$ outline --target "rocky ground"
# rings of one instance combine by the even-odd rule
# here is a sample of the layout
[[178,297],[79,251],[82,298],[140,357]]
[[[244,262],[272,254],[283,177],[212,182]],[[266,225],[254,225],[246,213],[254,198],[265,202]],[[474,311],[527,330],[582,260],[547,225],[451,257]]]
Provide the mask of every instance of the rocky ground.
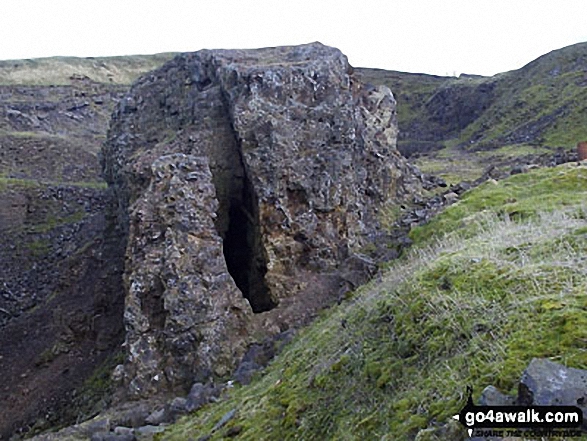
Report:
[[105,391],[98,371],[105,365],[112,367],[123,340],[120,233],[108,227],[109,197],[103,180],[98,157],[112,109],[128,86],[114,82],[104,84],[79,74],[70,65],[70,74],[54,85],[9,84],[11,78],[16,81],[18,68],[4,63],[0,67],[0,129],[0,373],[3,379],[0,389],[0,439],[7,439],[14,434],[74,421],[82,415],[90,416]]

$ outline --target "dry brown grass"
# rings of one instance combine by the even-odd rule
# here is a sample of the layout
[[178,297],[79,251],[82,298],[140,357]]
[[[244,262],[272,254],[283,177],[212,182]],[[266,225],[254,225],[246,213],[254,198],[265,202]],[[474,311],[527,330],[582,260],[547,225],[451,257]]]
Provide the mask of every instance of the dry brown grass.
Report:
[[163,54],[94,58],[57,57],[21,60],[14,60],[0,61],[0,85],[59,85],[70,84],[72,77],[88,77],[97,82],[109,84],[130,84],[140,75],[158,67],[173,57],[172,52]]

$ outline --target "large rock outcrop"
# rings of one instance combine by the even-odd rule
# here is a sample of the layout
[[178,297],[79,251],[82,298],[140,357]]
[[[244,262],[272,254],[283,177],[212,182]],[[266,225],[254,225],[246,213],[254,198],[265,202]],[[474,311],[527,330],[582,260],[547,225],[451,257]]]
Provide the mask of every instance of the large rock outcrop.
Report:
[[127,346],[129,353],[124,372],[131,396],[147,396],[165,387],[186,387],[196,379],[228,373],[254,335],[273,334],[305,321],[318,309],[330,303],[343,290],[365,280],[374,263],[358,252],[365,246],[386,236],[380,225],[380,210],[410,196],[420,188],[412,169],[396,150],[397,123],[394,97],[388,87],[363,85],[355,76],[345,56],[336,49],[315,43],[308,45],[250,50],[207,50],[181,55],[138,81],[116,110],[103,153],[104,174],[119,202],[119,222],[128,237],[125,274]]

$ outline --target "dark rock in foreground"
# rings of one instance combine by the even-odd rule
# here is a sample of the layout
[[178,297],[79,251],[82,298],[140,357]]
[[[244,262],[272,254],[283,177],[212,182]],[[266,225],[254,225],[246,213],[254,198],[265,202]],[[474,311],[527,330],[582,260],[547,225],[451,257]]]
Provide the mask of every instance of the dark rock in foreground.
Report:
[[520,381],[518,393],[518,403],[524,405],[557,406],[577,406],[583,411],[584,421],[587,421],[587,370],[570,368],[546,359],[533,359],[524,372]]

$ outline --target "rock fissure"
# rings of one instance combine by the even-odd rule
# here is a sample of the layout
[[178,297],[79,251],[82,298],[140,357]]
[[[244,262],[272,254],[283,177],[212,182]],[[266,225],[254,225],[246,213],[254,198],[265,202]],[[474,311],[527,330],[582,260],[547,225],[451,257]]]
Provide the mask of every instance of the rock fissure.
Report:
[[250,304],[254,313],[269,311],[277,305],[272,296],[264,278],[267,271],[267,261],[261,241],[258,211],[254,204],[255,197],[250,184],[245,180],[241,197],[232,196],[228,214],[229,220],[228,228],[223,238],[223,250],[228,270],[236,285]]
[[165,288],[162,280],[158,277],[156,277],[151,288],[148,292],[143,292],[141,296],[141,308],[143,313],[147,317],[150,327],[157,330],[164,330],[167,313],[164,306],[164,296]]
[[[228,208],[228,213],[218,213],[218,218],[222,219],[228,216],[228,222],[223,223],[228,228],[224,231],[220,230],[219,233],[223,240],[223,252],[228,270],[236,285],[243,295],[248,301],[254,313],[266,312],[272,309],[277,305],[265,280],[268,258],[262,242],[258,200],[243,156],[242,141],[234,127],[233,110],[230,105],[230,99],[225,89],[220,86],[220,93],[221,101],[230,122],[230,130],[234,138],[233,148],[225,152],[226,157],[222,160],[233,164],[229,168],[235,171],[231,180],[239,185],[232,185],[227,204],[221,204],[219,210]],[[214,177],[215,170],[211,169]],[[208,79],[208,86],[212,81]]]

